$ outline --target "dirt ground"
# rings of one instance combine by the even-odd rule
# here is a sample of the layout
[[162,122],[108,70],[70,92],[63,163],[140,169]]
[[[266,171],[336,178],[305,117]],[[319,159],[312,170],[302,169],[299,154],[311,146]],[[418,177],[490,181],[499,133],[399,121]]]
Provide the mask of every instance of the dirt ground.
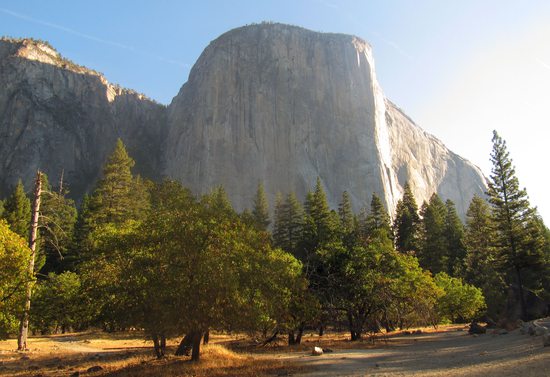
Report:
[[470,335],[465,331],[448,331],[448,332],[396,337],[386,346],[374,349],[354,350],[355,349],[339,350],[320,356],[280,356],[307,366],[306,370],[312,367],[315,369],[298,375],[303,377],[356,376],[442,376],[464,377],[469,376],[498,377],[546,377],[550,376],[550,347],[543,347],[541,338],[521,334],[516,330],[500,335],[490,333],[477,336]]
[[[243,336],[212,335],[213,346],[205,348],[204,361],[198,366],[193,366],[185,359],[170,357],[159,362],[153,358],[150,342],[145,342],[139,334],[113,334],[95,333],[62,335],[34,338],[29,339],[30,351],[25,353],[15,352],[16,344],[14,340],[0,342],[0,375],[41,377],[68,376],[78,371],[81,376],[157,376],[167,375],[190,376],[298,376],[303,377],[362,376],[477,376],[490,377],[495,376],[550,377],[550,347],[543,348],[541,337],[522,335],[517,330],[501,335],[490,333],[477,336],[469,335],[462,327],[451,326],[438,333],[424,329],[423,333],[414,335],[394,334],[371,341],[353,342],[346,340],[347,333],[331,334],[322,338],[309,333],[301,346],[290,348],[281,343],[263,348],[252,347]],[[309,355],[314,345],[334,350],[319,357]],[[88,372],[89,368],[101,365],[101,371]],[[172,352],[177,339],[168,343]],[[220,345],[237,351],[226,351]],[[220,364],[221,359],[232,361]]]

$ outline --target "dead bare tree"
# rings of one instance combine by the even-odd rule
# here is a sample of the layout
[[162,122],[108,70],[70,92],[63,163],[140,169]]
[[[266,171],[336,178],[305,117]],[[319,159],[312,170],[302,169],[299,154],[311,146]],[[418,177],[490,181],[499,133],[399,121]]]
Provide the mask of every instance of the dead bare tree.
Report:
[[23,313],[20,324],[18,338],[18,350],[23,351],[27,350],[27,342],[29,322],[29,317],[34,279],[35,272],[34,270],[38,229],[38,224],[41,196],[42,173],[37,171],[32,209],[31,223],[29,239],[29,247],[31,251],[31,254],[28,267],[28,273],[30,278],[27,283],[25,304]]

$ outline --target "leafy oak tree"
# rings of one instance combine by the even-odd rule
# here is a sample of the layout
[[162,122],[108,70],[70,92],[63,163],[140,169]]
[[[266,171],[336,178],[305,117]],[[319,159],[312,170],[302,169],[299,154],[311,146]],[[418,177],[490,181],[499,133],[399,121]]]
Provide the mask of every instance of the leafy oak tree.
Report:
[[25,240],[10,229],[8,225],[4,220],[0,219],[0,339],[4,339],[9,335],[15,333],[19,324],[19,320],[23,309],[27,283],[35,278],[31,275],[29,275],[28,266],[30,258],[30,251]]

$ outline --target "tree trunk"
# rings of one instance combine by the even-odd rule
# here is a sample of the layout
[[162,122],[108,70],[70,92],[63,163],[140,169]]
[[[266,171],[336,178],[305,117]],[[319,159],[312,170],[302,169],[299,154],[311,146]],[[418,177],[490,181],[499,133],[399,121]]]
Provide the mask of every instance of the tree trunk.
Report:
[[18,350],[23,351],[27,350],[27,342],[29,322],[29,317],[34,279],[35,273],[34,268],[36,251],[36,247],[38,231],[38,224],[41,195],[41,172],[38,170],[35,186],[34,197],[33,201],[31,223],[29,239],[29,247],[31,251],[31,256],[28,267],[29,280],[27,281],[25,304],[24,309],[20,324],[18,338]]
[[301,344],[301,341],[303,334],[305,326],[305,324],[303,323],[301,323],[298,329],[298,332],[295,339],[295,344]]
[[194,332],[188,332],[184,337],[180,343],[175,353],[176,356],[189,356],[193,343],[192,341]]
[[276,328],[271,336],[262,343],[262,347],[273,341],[277,338],[277,336],[279,333],[279,329]]
[[348,325],[350,333],[351,341],[355,341],[360,339],[361,337],[361,333],[357,331],[354,324],[353,315],[350,310],[347,314],[348,320]]
[[196,362],[198,362],[200,358],[200,349],[202,334],[203,333],[199,331],[195,331],[193,334],[192,345],[192,350],[191,361]]
[[319,328],[319,335],[320,337],[324,335],[324,326],[322,323]]
[[293,330],[289,330],[291,331],[288,331],[288,345],[290,346],[296,344],[295,341],[294,331]]
[[160,342],[160,346],[162,354],[162,357],[164,357],[166,352],[166,336],[163,334],[161,334]]
[[[158,334],[154,334],[152,337],[154,345],[154,349],[157,359],[162,359],[165,355],[165,338],[163,343],[163,339],[164,337],[159,338]],[[164,346],[163,348],[163,344],[164,342]]]
[[522,279],[521,272],[519,267],[515,267],[518,283],[520,300],[521,310],[521,316],[523,321],[527,321],[529,319],[527,315],[527,311],[524,294],[523,284]]
[[209,330],[207,330],[204,335],[203,340],[203,344],[205,345],[209,343]]

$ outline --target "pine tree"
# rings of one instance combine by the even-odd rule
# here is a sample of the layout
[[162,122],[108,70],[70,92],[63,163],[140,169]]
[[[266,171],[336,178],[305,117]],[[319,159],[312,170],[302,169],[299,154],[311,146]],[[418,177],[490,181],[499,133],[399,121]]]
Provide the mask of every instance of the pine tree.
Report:
[[445,222],[445,230],[444,234],[446,239],[447,253],[448,257],[447,266],[447,273],[452,276],[458,277],[464,275],[464,260],[466,253],[464,242],[464,226],[457,213],[455,205],[450,199],[445,202],[446,211]]
[[304,236],[309,244],[308,249],[313,250],[321,244],[332,240],[337,237],[338,217],[333,215],[328,205],[326,195],[322,186],[320,178],[317,178],[316,186],[314,191],[307,193],[305,205],[305,219]]
[[519,299],[521,307],[522,319],[527,319],[527,311],[524,292],[524,276],[526,271],[540,268],[543,264],[542,251],[533,243],[534,235],[530,226],[534,213],[530,205],[525,189],[520,189],[519,182],[515,174],[515,170],[504,140],[494,130],[493,135],[493,149],[491,155],[491,161],[493,165],[492,172],[490,176],[488,194],[490,203],[492,207],[493,220],[496,228],[496,241],[495,245],[502,266],[506,271],[514,276],[519,292]]
[[136,220],[142,218],[149,201],[147,192],[140,177],[135,179],[132,175],[131,170],[135,163],[133,159],[129,156],[122,141],[118,138],[114,151],[108,158],[103,170],[103,175],[90,199],[89,208],[89,216],[87,220],[88,226],[93,229],[98,226],[104,224],[120,224],[130,220]]
[[288,252],[288,241],[286,237],[287,235],[287,219],[285,215],[285,205],[284,200],[282,194],[278,192],[275,198],[274,217],[273,238],[274,246],[282,249]]
[[29,237],[31,213],[31,205],[30,200],[25,193],[24,187],[22,181],[19,180],[11,196],[10,195],[6,201],[5,206],[4,216],[8,223],[12,231],[25,239]]
[[470,204],[466,214],[466,221],[464,239],[466,249],[465,264],[465,272],[464,274],[466,282],[482,289],[483,294],[486,300],[488,311],[488,315],[492,318],[496,318],[500,317],[505,303],[505,285],[501,275],[497,270],[496,261],[496,251],[492,244],[495,238],[494,227],[491,216],[491,210],[487,202],[478,196],[474,196]]
[[340,218],[341,226],[345,233],[349,233],[353,231],[355,220],[354,222],[355,217],[352,209],[350,197],[347,191],[344,191],[342,195],[342,200],[339,205],[338,212]]
[[305,257],[300,253],[299,244],[302,239],[302,229],[304,222],[304,216],[303,209],[296,197],[294,193],[290,192],[284,200],[280,194],[276,195],[275,216],[274,233],[273,237],[275,246],[281,248],[299,258]]
[[366,237],[370,239],[375,236],[380,237],[381,236],[388,239],[393,242],[393,235],[391,227],[391,220],[387,211],[379,197],[373,192],[372,196],[369,214],[365,217],[365,229]]
[[345,190],[342,195],[342,199],[338,209],[339,220],[340,222],[339,227],[342,233],[341,236],[343,243],[347,249],[351,249],[357,242],[358,235],[357,228],[357,219],[353,211],[350,198],[348,193]]
[[418,207],[410,186],[407,182],[404,187],[404,194],[402,199],[398,201],[396,208],[396,214],[394,222],[394,227],[395,241],[397,250],[401,252],[418,251],[418,240],[419,224]]
[[231,218],[235,218],[238,216],[234,210],[226,192],[223,186],[221,185],[212,190],[210,194],[203,196],[202,203],[208,207],[210,211],[216,214],[220,217]]
[[445,222],[447,209],[438,195],[434,193],[430,198],[429,203],[425,203],[422,207],[421,214],[422,218],[421,245],[418,256],[420,264],[423,268],[430,270],[434,275],[440,272],[446,272],[449,257],[445,232]]
[[259,182],[255,198],[254,199],[252,213],[256,229],[266,231],[270,223],[269,208],[268,202],[266,196],[263,184]]

